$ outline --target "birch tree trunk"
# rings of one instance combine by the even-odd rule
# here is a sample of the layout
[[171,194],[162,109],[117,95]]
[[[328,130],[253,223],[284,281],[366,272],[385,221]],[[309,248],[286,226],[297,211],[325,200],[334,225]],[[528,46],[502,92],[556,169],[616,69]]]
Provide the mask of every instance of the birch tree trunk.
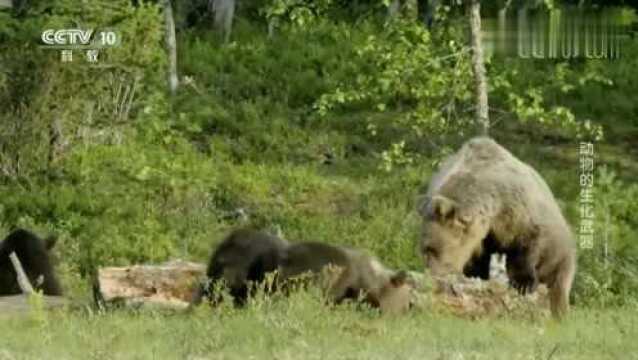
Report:
[[236,0],[209,0],[209,8],[214,14],[214,24],[216,29],[222,34],[224,43],[229,43],[232,30],[234,16],[236,8]]
[[472,67],[474,75],[475,83],[476,109],[475,116],[477,124],[481,127],[481,134],[487,136],[489,133],[489,128],[487,82],[483,51],[481,40],[481,31],[480,4],[479,0],[471,0],[469,8],[469,17],[471,34],[472,60]]
[[508,31],[507,26],[507,12],[511,4],[512,0],[507,0],[503,6],[498,12],[498,33],[499,31],[498,40],[498,47],[501,54],[506,54],[508,45],[507,36]]
[[169,89],[172,95],[175,93],[179,84],[178,82],[177,65],[177,50],[175,30],[175,25],[172,7],[171,0],[165,0],[164,3],[165,27],[165,39],[168,55],[168,60],[169,70],[168,75]]
[[394,0],[389,4],[388,9],[388,17],[392,19],[397,17],[399,15],[401,7],[402,7],[402,1],[400,0]]
[[21,263],[16,254],[13,251],[9,256],[15,271],[17,279],[16,279],[19,286],[21,290],[24,294],[30,294],[34,292],[33,288],[23,268]]

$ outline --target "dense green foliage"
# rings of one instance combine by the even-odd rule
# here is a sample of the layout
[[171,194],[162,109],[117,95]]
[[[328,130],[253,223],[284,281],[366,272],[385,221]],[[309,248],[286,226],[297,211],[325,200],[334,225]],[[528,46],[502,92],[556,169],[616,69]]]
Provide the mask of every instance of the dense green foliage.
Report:
[[[74,295],[88,296],[88,275],[101,265],[162,261],[175,256],[203,261],[215,241],[242,220],[233,214],[244,211],[250,224],[280,232],[290,240],[315,240],[366,247],[393,267],[422,269],[416,250],[419,223],[413,200],[438,161],[475,132],[472,122],[472,83],[463,29],[452,22],[431,33],[408,21],[386,22],[377,16],[331,20],[320,11],[307,18],[266,8],[244,10],[249,14],[238,21],[233,42],[225,45],[205,26],[183,29],[178,35],[181,88],[173,99],[166,93],[161,7],[150,2],[134,7],[128,1],[38,2],[24,15],[0,14],[0,91],[0,235],[17,224],[61,235],[59,253],[65,282]],[[555,192],[575,229],[578,224],[578,144],[581,139],[597,140],[597,235],[594,250],[581,249],[574,300],[577,305],[634,305],[638,290],[637,202],[638,194],[635,140],[638,135],[638,105],[634,99],[638,83],[638,44],[636,39],[626,41],[622,58],[613,62],[575,60],[568,62],[493,58],[488,63],[494,137],[540,171]],[[98,67],[79,60],[70,65],[59,62],[58,52],[37,47],[40,30],[79,24],[86,27],[117,29],[123,36],[121,47],[104,51]],[[253,19],[268,14],[282,16],[276,35],[267,37],[265,22]],[[58,142],[51,142],[51,131],[57,131]]]

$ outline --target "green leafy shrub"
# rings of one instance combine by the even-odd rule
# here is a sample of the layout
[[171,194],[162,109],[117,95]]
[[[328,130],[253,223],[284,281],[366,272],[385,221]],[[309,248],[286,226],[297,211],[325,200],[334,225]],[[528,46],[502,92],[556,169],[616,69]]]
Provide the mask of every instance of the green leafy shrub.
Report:
[[635,201],[638,196],[638,187],[634,184],[628,186],[618,180],[615,173],[603,167],[596,174],[595,199],[596,219],[594,249],[579,249],[579,265],[575,287],[575,301],[580,304],[602,306],[635,304],[635,300],[638,296],[638,248],[635,241],[635,230],[638,225],[638,221],[635,215],[638,210],[638,206]]

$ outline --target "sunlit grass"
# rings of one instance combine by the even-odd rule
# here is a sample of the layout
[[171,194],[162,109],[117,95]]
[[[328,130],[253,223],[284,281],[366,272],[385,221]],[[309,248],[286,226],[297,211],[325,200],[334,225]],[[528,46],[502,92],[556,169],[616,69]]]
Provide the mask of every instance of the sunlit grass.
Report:
[[530,321],[517,318],[490,318],[470,320],[434,313],[425,309],[394,317],[382,316],[373,311],[345,306],[327,307],[312,293],[302,292],[289,299],[258,300],[245,309],[239,310],[228,307],[213,310],[204,306],[191,313],[163,313],[147,311],[113,311],[99,314],[84,310],[36,316],[4,317],[0,325],[0,359],[273,359],[622,359],[629,359],[638,349],[638,345],[633,340],[638,334],[638,320],[635,309],[597,310],[576,308],[564,322],[557,323],[550,319]]

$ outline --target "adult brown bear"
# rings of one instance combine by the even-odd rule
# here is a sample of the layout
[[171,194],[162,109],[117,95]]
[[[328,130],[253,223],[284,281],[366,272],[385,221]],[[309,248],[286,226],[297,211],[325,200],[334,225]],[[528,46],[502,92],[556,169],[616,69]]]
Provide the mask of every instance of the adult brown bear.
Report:
[[486,242],[492,247],[489,251],[507,254],[506,267],[510,283],[522,293],[533,291],[539,282],[546,284],[549,289],[551,312],[556,317],[562,317],[569,309],[569,296],[576,268],[576,251],[572,234],[551,191],[545,182],[535,170],[515,157],[492,139],[480,137],[467,141],[459,151],[444,162],[438,172],[433,177],[418,209],[423,217],[421,251],[426,263],[433,273],[462,272],[470,260],[480,258]]

